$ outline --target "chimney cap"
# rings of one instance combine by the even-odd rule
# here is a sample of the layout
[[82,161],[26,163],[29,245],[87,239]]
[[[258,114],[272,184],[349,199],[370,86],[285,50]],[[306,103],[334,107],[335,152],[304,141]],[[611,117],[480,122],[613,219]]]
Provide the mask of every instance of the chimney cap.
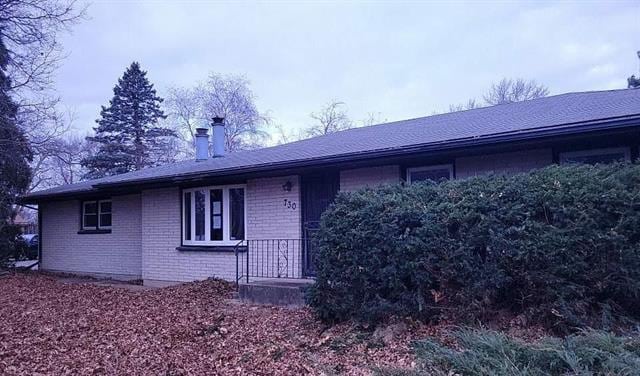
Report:
[[196,130],[196,134],[199,135],[204,135],[206,136],[208,132],[208,128],[204,127],[197,127]]
[[214,126],[215,125],[224,125],[224,117],[216,116],[212,118]]

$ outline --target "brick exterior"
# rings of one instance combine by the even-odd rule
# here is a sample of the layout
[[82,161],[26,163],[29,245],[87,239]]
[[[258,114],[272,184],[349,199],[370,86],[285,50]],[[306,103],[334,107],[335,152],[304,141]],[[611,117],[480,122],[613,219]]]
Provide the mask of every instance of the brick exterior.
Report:
[[536,168],[540,168],[552,164],[553,160],[551,149],[537,149],[506,153],[492,154],[458,158],[456,159],[455,164],[456,178],[462,178],[494,172],[497,173],[511,174],[528,171]]
[[52,202],[41,205],[42,217],[42,263],[41,268],[45,270],[94,275],[119,279],[137,279],[141,277],[141,208],[140,194],[112,197],[112,232],[108,234],[78,234],[80,227],[80,201],[76,200]]
[[[252,275],[264,274],[277,275],[278,270],[282,276],[293,277],[302,277],[302,226],[300,184],[299,176],[286,176],[249,180],[247,184],[247,239],[259,240],[259,242],[249,242],[250,266]],[[284,191],[283,186],[288,181],[292,183],[291,191]],[[278,253],[280,262],[274,262],[274,257]],[[264,265],[264,268],[257,269],[259,265]],[[278,241],[273,239],[290,239]]]
[[162,282],[185,282],[215,277],[231,280],[235,279],[235,256],[231,253],[215,252],[179,251],[175,249],[181,245],[180,189],[176,188],[166,188],[168,189],[147,190],[142,192],[142,216],[143,220],[142,231],[142,277],[146,284],[165,284]]
[[[249,239],[267,239],[284,238],[297,239],[301,237],[301,215],[300,192],[300,180],[298,176],[289,176],[248,180],[247,186],[247,235]],[[290,192],[284,191],[283,186],[288,181],[293,184]],[[285,199],[296,205],[295,209],[285,206]]]
[[[178,281],[183,282],[217,277],[233,281],[236,275],[236,256],[231,252],[176,251],[176,247],[180,246],[181,230],[180,198],[178,188],[151,190],[142,192],[142,252],[143,278],[147,284],[164,284],[169,281]],[[299,239],[301,235],[299,181],[297,176],[248,180],[246,192],[247,218],[247,239]],[[297,249],[290,252],[290,273],[299,273],[301,256]],[[285,192],[281,186],[289,180],[293,183],[291,192]],[[295,204],[295,210],[284,205],[285,198]],[[252,255],[259,255],[256,250],[252,248]]]
[[[80,220],[80,201],[53,202],[42,205],[43,217],[43,269],[113,276],[142,277],[148,285],[160,285],[217,277],[235,281],[236,271],[236,258],[233,252],[178,251],[181,241],[180,189],[176,187],[142,191],[141,195],[118,196],[113,198],[113,227],[112,234],[78,235]],[[247,238],[251,240],[302,239],[300,180],[299,176],[284,176],[247,180],[246,197],[247,220],[246,227]],[[456,176],[460,178],[495,171],[511,173],[525,171],[552,163],[552,154],[550,148],[520,152],[458,158],[456,162]],[[362,187],[400,181],[400,167],[396,165],[383,166],[340,171],[340,190],[351,191]],[[299,277],[302,270],[302,245],[299,241],[287,249],[285,270],[288,277]],[[257,249],[251,249],[250,256],[258,258],[250,263],[253,273],[255,265],[267,265],[266,256]],[[285,250],[284,243],[272,242],[268,246],[273,247],[281,253]],[[292,189],[286,192],[282,187],[288,181],[292,183]]]
[[361,188],[374,186],[386,183],[394,183],[400,181],[400,167],[397,165],[389,165],[385,166],[380,166],[346,170],[340,171],[340,191],[352,191]]

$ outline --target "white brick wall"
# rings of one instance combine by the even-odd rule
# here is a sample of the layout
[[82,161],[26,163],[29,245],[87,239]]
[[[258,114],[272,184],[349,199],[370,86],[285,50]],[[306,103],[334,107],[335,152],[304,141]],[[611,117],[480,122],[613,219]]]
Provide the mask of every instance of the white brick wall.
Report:
[[340,171],[340,191],[351,191],[366,187],[370,187],[386,183],[395,183],[400,181],[400,167],[397,165],[389,165],[385,166],[380,166],[346,170]]
[[80,274],[90,274],[118,278],[141,278],[141,226],[140,195],[128,195],[112,197],[112,232],[108,234],[78,234],[80,227],[80,201],[75,200],[45,203],[40,206],[42,213],[42,269]]
[[[266,178],[249,180],[247,184],[247,213],[248,218],[247,231],[249,239],[263,239],[286,238],[296,239],[301,237],[301,215],[300,192],[300,180],[298,176],[287,176],[283,177]],[[285,192],[282,186],[288,181],[292,183],[292,188],[290,192]],[[285,200],[291,203],[291,207],[285,204]]]
[[[79,235],[80,219],[80,201],[55,202],[42,205],[43,221],[43,268],[74,273],[85,273],[136,278],[142,276],[146,283],[160,284],[204,279],[212,276],[231,280],[235,280],[236,258],[232,252],[212,252],[178,251],[181,235],[180,190],[176,188],[146,190],[140,195],[113,197],[113,228],[111,234]],[[301,207],[300,180],[298,176],[285,176],[248,180],[246,193],[247,219],[247,239],[301,239]],[[514,173],[552,164],[552,154],[550,149],[526,151],[460,158],[456,159],[456,175],[461,178],[491,171]],[[400,181],[400,167],[396,165],[381,166],[340,171],[340,189],[344,191],[354,190],[362,187]],[[300,276],[302,260],[300,243],[288,243],[296,248],[289,250],[287,268],[290,276]],[[256,249],[251,251],[252,258],[258,255],[258,261],[252,260],[251,266],[262,261]],[[287,192],[282,187],[289,180],[292,184],[292,190]],[[268,246],[282,247],[282,243],[272,244]]]
[[[180,200],[178,187],[144,191],[142,195],[142,262],[143,278],[147,284],[163,284],[169,281],[190,281],[216,277],[234,281],[236,274],[236,258],[233,252],[214,252],[180,251],[175,249],[180,245],[181,229]],[[282,177],[248,180],[246,194],[247,216],[247,238],[252,239],[297,239],[301,236],[299,180],[297,176]],[[295,250],[291,250],[289,256],[291,260],[289,264],[291,274],[299,269],[300,254]],[[293,184],[291,192],[285,192],[281,186],[290,180]],[[285,198],[295,205],[295,209],[284,205]],[[255,257],[257,250],[252,250]]]
[[552,149],[535,149],[530,150],[506,153],[492,154],[458,158],[455,160],[456,178],[463,178],[478,175],[486,174],[491,172],[509,174],[524,172],[537,168],[540,168],[552,164]]
[[[302,226],[300,184],[299,176],[288,176],[248,180],[247,185],[247,212],[248,220],[247,229],[248,239],[258,240],[258,242],[250,242],[249,256],[252,275],[260,274],[274,276],[279,274],[284,277],[300,277],[302,272]],[[285,191],[282,186],[288,182],[292,183],[291,191]],[[276,259],[274,255],[280,255]],[[273,239],[283,239],[278,241]]]
[[217,277],[230,280],[235,279],[235,256],[231,253],[198,252],[194,251],[187,252],[175,250],[180,246],[181,232],[180,196],[178,187],[143,191],[142,196],[142,216],[143,220],[142,231],[142,273],[144,281],[160,281],[183,282],[205,279],[209,277]]

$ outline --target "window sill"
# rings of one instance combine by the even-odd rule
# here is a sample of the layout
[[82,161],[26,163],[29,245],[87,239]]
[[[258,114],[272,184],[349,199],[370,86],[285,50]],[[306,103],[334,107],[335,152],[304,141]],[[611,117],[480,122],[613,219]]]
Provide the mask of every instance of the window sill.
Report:
[[[203,252],[224,253],[234,253],[236,249],[236,246],[180,246],[175,249],[182,252]],[[238,252],[247,252],[247,246],[241,246],[237,248]]]
[[109,229],[98,229],[96,230],[80,230],[79,229],[78,234],[110,234],[112,231]]

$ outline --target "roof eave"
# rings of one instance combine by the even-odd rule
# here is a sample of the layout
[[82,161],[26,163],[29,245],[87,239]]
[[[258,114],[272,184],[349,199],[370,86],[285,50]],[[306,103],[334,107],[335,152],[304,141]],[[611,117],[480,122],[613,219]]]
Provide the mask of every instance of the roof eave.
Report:
[[307,167],[351,161],[398,156],[415,153],[424,153],[469,147],[483,146],[552,137],[594,132],[628,127],[639,126],[640,114],[636,115],[594,120],[586,122],[565,124],[523,131],[509,132],[485,136],[471,137],[403,147],[373,150],[322,157],[272,163],[243,167],[174,175],[155,178],[140,179],[123,182],[101,183],[93,185],[91,189],[57,194],[47,194],[43,195],[33,194],[22,197],[22,203],[36,203],[44,200],[63,197],[69,197],[131,187],[138,187],[143,184],[166,183],[173,183],[178,184],[207,177],[216,176],[224,177],[232,175],[252,174],[266,171]]
[[413,145],[405,147],[374,150],[336,155],[326,157],[302,159],[298,160],[264,164],[246,167],[224,169],[187,174],[174,175],[165,177],[144,179],[119,183],[103,183],[92,186],[99,189],[110,187],[133,185],[138,185],[142,183],[173,182],[178,183],[210,176],[214,173],[219,176],[225,176],[252,173],[276,169],[285,169],[348,161],[394,156],[413,153],[445,150],[463,147],[480,146],[517,141],[522,141],[539,138],[591,132],[623,127],[624,125],[635,126],[640,125],[635,122],[640,121],[640,114],[632,117],[618,118],[610,120],[606,119],[559,126],[554,126],[552,130],[547,127],[532,131],[506,132],[502,134],[495,134],[488,136],[472,137],[433,143]]

